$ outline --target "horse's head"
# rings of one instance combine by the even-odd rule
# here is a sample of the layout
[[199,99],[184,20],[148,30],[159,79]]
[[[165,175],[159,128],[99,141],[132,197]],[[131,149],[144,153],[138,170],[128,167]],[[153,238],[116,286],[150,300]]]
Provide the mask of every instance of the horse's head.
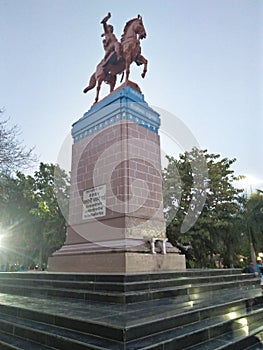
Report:
[[121,41],[125,41],[126,40],[134,37],[135,38],[138,34],[138,38],[141,39],[147,38],[146,37],[146,31],[143,24],[142,18],[139,14],[138,17],[131,20],[127,22],[124,28],[124,31],[122,35]]
[[138,17],[136,21],[137,23],[136,29],[135,29],[137,34],[139,35],[139,39],[143,39],[147,37],[146,31],[143,24],[142,18],[139,14]]

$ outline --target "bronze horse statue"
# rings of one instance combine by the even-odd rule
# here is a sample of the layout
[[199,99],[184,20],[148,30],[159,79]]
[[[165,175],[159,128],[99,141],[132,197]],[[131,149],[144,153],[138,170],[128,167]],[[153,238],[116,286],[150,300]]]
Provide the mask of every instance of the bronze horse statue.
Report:
[[[104,59],[97,65],[96,70],[91,77],[88,86],[82,91],[85,93],[92,89],[97,85],[97,91],[94,104],[98,102],[101,85],[104,82],[110,85],[110,93],[114,90],[116,82],[116,75],[126,72],[126,82],[128,81],[130,72],[130,66],[133,61],[138,65],[145,65],[141,76],[144,78],[147,71],[147,60],[141,53],[140,40],[146,38],[146,32],[143,23],[142,18],[139,14],[138,17],[131,20],[126,23],[121,39],[120,46],[120,56],[114,51],[110,53],[106,60]],[[110,12],[107,17],[108,19],[110,16]]]

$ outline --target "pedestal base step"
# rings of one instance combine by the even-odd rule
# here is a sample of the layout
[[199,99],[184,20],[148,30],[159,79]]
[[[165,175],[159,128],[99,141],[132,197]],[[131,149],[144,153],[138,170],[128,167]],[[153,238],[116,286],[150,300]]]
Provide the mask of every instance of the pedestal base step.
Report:
[[149,254],[141,253],[119,252],[115,252],[111,253],[78,254],[58,255],[49,258],[48,265],[48,270],[51,272],[75,272],[98,273],[122,273],[155,272],[166,271],[185,270],[185,256],[174,253],[168,254]]

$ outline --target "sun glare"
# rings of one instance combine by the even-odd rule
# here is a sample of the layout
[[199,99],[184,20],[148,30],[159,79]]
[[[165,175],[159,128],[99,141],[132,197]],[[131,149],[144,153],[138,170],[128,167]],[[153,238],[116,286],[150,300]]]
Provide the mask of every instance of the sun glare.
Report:
[[240,188],[242,188],[249,193],[251,193],[257,189],[258,189],[262,188],[263,184],[263,180],[257,178],[252,175],[245,175],[244,179],[242,179],[237,182],[237,186]]

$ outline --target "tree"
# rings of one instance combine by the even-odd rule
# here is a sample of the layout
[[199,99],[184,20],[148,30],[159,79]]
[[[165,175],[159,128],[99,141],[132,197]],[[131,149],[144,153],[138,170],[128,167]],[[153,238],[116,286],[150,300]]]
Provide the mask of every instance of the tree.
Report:
[[6,238],[4,247],[7,253],[7,258],[11,261],[19,261],[20,264],[26,265],[34,263],[41,266],[45,266],[50,255],[64,243],[66,228],[66,219],[63,214],[67,209],[69,194],[69,176],[57,165],[40,163],[39,170],[34,173],[34,176],[26,176],[21,172],[17,172],[16,176],[4,175],[0,176],[0,221],[4,230]]
[[250,196],[246,201],[243,210],[243,216],[244,232],[246,232],[249,242],[253,244],[253,246],[257,252],[262,252],[263,250],[263,196],[263,192],[257,189],[257,192],[250,195]]
[[65,240],[66,226],[66,219],[63,214],[68,210],[69,186],[69,176],[57,165],[40,163],[39,170],[35,172],[33,190],[34,196],[36,203],[36,207],[31,209],[30,213],[35,219],[38,224],[36,225],[37,229],[35,236],[35,240],[39,255],[38,260],[40,265],[46,264],[48,257],[57,249],[61,247]]
[[13,172],[18,169],[24,169],[36,162],[36,157],[33,153],[33,148],[27,149],[19,139],[20,131],[17,125],[10,127],[8,125],[8,120],[3,118],[4,110],[0,108],[0,173],[9,172]]
[[[195,148],[190,151],[180,155],[179,160],[177,160],[172,157],[167,157],[169,162],[163,173],[164,205],[167,222],[167,235],[170,241],[182,251],[186,256],[188,266],[193,267],[213,267],[215,264],[215,256],[218,256],[225,266],[233,266],[237,252],[237,242],[239,239],[240,233],[237,228],[241,199],[240,194],[242,190],[236,189],[232,183],[242,177],[235,176],[231,167],[235,160],[224,158],[220,160],[220,155],[216,154],[208,154],[206,150],[199,150]],[[192,216],[195,215],[195,220],[192,220],[192,226],[188,225],[188,230],[184,232],[181,228],[189,212],[189,207],[192,208]],[[204,204],[202,210],[198,209],[195,203],[197,198],[202,199]],[[205,171],[204,166],[196,166],[203,157],[207,167],[207,171]]]
[[12,176],[9,174],[2,174],[0,177],[0,205],[1,243],[1,253],[2,263],[7,261],[13,264],[19,261],[23,265],[33,264],[34,258],[31,249],[27,249],[26,242],[26,237],[32,230],[34,226],[30,212],[31,208],[35,205],[33,198],[29,198],[25,196],[25,192],[30,190],[31,186],[27,178],[27,181],[22,181],[16,177]]

